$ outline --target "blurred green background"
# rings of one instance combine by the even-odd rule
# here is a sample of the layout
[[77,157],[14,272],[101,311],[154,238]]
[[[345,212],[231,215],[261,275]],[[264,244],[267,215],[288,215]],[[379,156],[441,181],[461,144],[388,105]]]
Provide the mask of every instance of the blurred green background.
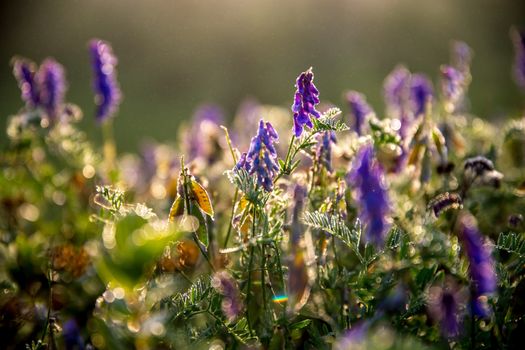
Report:
[[83,127],[98,140],[100,133],[92,117],[94,111],[87,41],[94,36],[111,42],[119,59],[119,78],[125,98],[115,121],[116,135],[120,150],[137,150],[143,139],[174,140],[181,121],[188,118],[201,101],[219,103],[230,118],[244,97],[253,96],[261,102],[289,106],[292,100],[296,75],[313,65],[322,100],[334,103],[345,109],[341,100],[343,89],[354,89],[364,92],[379,114],[383,112],[382,81],[397,63],[405,63],[413,71],[425,72],[436,81],[439,65],[448,62],[450,39],[465,40],[474,49],[473,80],[470,92],[473,112],[485,118],[497,119],[507,114],[517,116],[523,109],[525,98],[514,85],[510,72],[514,54],[508,31],[512,25],[525,26],[525,0],[338,0],[249,0],[217,0],[213,1],[179,0],[19,0],[1,2],[0,11],[2,40],[0,44],[0,120],[4,126],[8,117],[21,107],[18,88],[11,74],[10,59],[15,53],[39,61],[48,56],[54,57],[66,67],[69,84],[68,100],[77,104],[84,110]]

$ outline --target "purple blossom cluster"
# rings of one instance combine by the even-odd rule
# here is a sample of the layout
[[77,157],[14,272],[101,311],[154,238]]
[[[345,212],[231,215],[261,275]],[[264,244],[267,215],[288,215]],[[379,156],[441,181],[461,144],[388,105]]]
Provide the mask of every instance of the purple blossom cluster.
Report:
[[64,103],[64,98],[67,88],[63,66],[53,59],[47,58],[42,63],[38,69],[35,63],[25,59],[15,59],[13,65],[13,72],[16,79],[21,90],[21,99],[25,102],[28,109],[41,108],[49,119],[56,120],[60,115],[62,111]]
[[491,310],[487,302],[488,295],[495,293],[497,286],[497,279],[495,271],[495,264],[491,254],[491,250],[488,245],[484,244],[483,238],[477,227],[476,221],[472,215],[464,213],[459,220],[459,235],[469,261],[469,270],[472,281],[472,312],[476,315],[482,317],[489,317]]
[[426,106],[428,102],[432,100],[433,96],[433,89],[432,82],[423,74],[415,74],[411,76],[410,89],[410,97],[411,107],[414,117],[418,117],[424,114],[426,110]]
[[188,155],[190,160],[201,158],[205,159],[208,163],[212,163],[216,159],[213,159],[218,147],[215,141],[220,126],[224,121],[224,117],[222,109],[218,106],[211,104],[206,104],[199,107],[194,114],[193,121],[190,132],[185,135],[185,143],[188,148]]
[[213,275],[211,283],[214,288],[223,296],[223,300],[221,304],[222,311],[228,319],[229,322],[231,322],[238,318],[244,309],[244,305],[242,301],[240,292],[237,284],[231,275],[227,271],[222,270],[217,272]]
[[296,81],[296,90],[292,107],[294,122],[293,130],[296,137],[300,137],[305,126],[311,128],[313,125],[311,120],[311,116],[318,118],[320,117],[320,113],[316,110],[315,106],[320,102],[319,97],[319,92],[313,82],[314,76],[311,68],[300,74]]
[[317,145],[316,156],[317,160],[327,171],[331,173],[333,172],[332,161],[332,144],[335,144],[337,141],[336,136],[334,131],[327,131],[322,133],[319,137]]
[[360,136],[364,134],[365,129],[368,116],[374,113],[372,109],[368,104],[364,95],[358,92],[354,91],[349,91],[346,95],[346,100],[348,104],[350,112],[352,129]]
[[465,82],[465,78],[464,73],[460,71],[460,70],[448,65],[441,66],[441,90],[444,101],[452,107],[455,107],[462,100],[465,89],[464,90]]
[[349,185],[354,189],[354,197],[357,203],[359,212],[359,217],[365,228],[365,239],[379,247],[383,246],[386,235],[390,227],[389,215],[391,210],[389,197],[384,178],[384,172],[381,166],[375,158],[373,144],[365,144],[358,152],[352,165],[351,170],[348,175],[348,179]]
[[98,39],[92,39],[89,44],[89,50],[91,55],[92,67],[94,75],[93,86],[95,93],[95,100],[97,107],[96,114],[96,118],[100,123],[115,115],[121,100],[121,93],[119,85],[116,78],[116,70],[117,60],[109,43]]
[[251,174],[256,174],[258,183],[258,185],[263,187],[268,192],[273,191],[273,179],[279,170],[279,166],[277,163],[277,153],[274,145],[278,140],[278,134],[270,123],[260,120],[259,127],[257,135],[252,138],[249,150],[241,155],[240,159],[236,165],[237,169],[243,168]]

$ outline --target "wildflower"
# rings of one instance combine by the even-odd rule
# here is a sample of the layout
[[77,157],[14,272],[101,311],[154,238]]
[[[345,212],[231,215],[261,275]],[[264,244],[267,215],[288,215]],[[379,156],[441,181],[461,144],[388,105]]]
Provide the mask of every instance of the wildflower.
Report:
[[270,123],[260,120],[258,132],[256,136],[252,138],[249,150],[247,153],[243,153],[236,166],[237,169],[243,168],[251,174],[256,174],[258,183],[261,186],[268,192],[272,191],[273,187],[273,179],[277,174],[279,167],[276,161],[277,155],[274,143],[278,141],[278,136],[275,130]]
[[332,165],[332,159],[331,154],[332,144],[335,144],[337,142],[336,137],[334,131],[327,131],[319,135],[320,140],[318,140],[316,155],[318,161],[330,174],[333,170]]
[[62,333],[63,335],[65,348],[69,350],[72,349],[84,350],[84,341],[80,333],[77,323],[74,319],[70,319],[64,323],[62,329]]
[[220,156],[216,153],[220,153],[219,138],[219,126],[223,121],[223,113],[219,106],[211,105],[201,105],[195,113],[192,127],[185,136],[185,144],[188,145],[188,154],[190,159],[201,158],[205,159],[208,163],[212,163]]
[[453,209],[457,209],[462,207],[462,200],[459,194],[446,192],[441,194],[436,197],[429,203],[429,207],[433,210],[435,216],[438,217],[443,212]]
[[432,99],[433,93],[433,89],[431,81],[423,74],[415,74],[411,76],[410,89],[410,98],[412,111],[415,117],[419,117],[421,115],[425,113],[426,108],[426,104]]
[[386,78],[383,85],[385,103],[390,113],[400,113],[404,110],[406,102],[407,101],[409,92],[408,88],[410,80],[410,73],[406,67],[402,66],[397,66]]
[[362,349],[366,348],[366,338],[371,327],[372,323],[370,320],[363,320],[352,326],[352,328],[348,330],[338,339],[334,345],[334,349],[339,350],[358,349]]
[[346,94],[346,99],[349,106],[353,129],[359,136],[363,135],[368,116],[373,113],[371,107],[367,104],[366,99],[364,95],[355,91],[351,91]]
[[13,62],[13,73],[18,82],[19,87],[21,91],[21,96],[22,100],[26,103],[27,107],[31,108],[35,108],[39,105],[40,99],[38,85],[36,78],[36,73],[37,67],[35,63],[25,59],[15,59]]
[[459,335],[460,329],[460,323],[463,313],[463,309],[461,306],[466,298],[464,291],[464,289],[460,289],[452,280],[448,280],[444,286],[434,286],[430,288],[428,299],[428,310],[433,319],[440,323],[442,332],[447,338],[453,338]]
[[451,46],[451,56],[453,66],[457,69],[464,74],[470,71],[470,65],[472,60],[473,54],[472,49],[465,42],[459,41],[454,41]]
[[294,102],[292,106],[292,110],[294,114],[294,133],[296,137],[301,136],[305,125],[310,128],[312,128],[311,116],[318,118],[320,117],[320,113],[314,107],[320,102],[319,97],[319,92],[313,83],[314,75],[311,68],[300,74],[295,85],[297,89],[295,93]]
[[491,254],[491,250],[488,245],[484,244],[482,236],[477,227],[476,221],[471,214],[463,213],[458,222],[458,231],[469,262],[469,271],[472,281],[472,312],[476,315],[483,317],[489,316],[491,311],[487,302],[488,296],[496,291],[497,279],[495,272],[495,264]]
[[221,306],[223,312],[231,323],[233,321],[241,314],[244,308],[238,286],[232,276],[227,272],[223,270],[217,272],[213,275],[211,284],[217,291],[223,295],[223,300]]
[[515,52],[514,71],[514,77],[519,87],[525,90],[525,31],[521,31],[515,28],[511,29],[511,35],[514,45]]
[[40,91],[40,103],[46,112],[49,118],[55,120],[59,116],[60,110],[64,102],[64,97],[66,90],[66,86],[64,74],[64,70],[61,64],[52,59],[46,59],[41,65],[38,72]]
[[116,111],[121,100],[121,92],[116,77],[116,71],[117,59],[114,55],[110,44],[102,40],[96,39],[92,39],[89,44],[94,75],[94,83],[93,87],[95,92],[95,101],[97,105],[96,118],[100,123],[113,116]]
[[364,224],[366,232],[365,239],[372,242],[377,246],[382,246],[390,225],[388,216],[390,212],[389,198],[384,177],[384,172],[382,168],[375,158],[372,144],[367,144],[360,149],[355,159],[347,181],[354,187],[354,197],[357,202],[360,220]]
[[451,66],[445,65],[441,67],[441,92],[446,105],[447,110],[452,112],[462,100],[465,92],[465,77],[463,73],[459,70]]
[[21,96],[27,108],[32,109],[41,108],[48,118],[55,121],[63,111],[66,115],[68,111],[64,109],[64,97],[66,90],[66,85],[63,67],[53,59],[47,58],[38,68],[36,64],[26,59],[15,59],[13,65],[13,72],[22,92]]

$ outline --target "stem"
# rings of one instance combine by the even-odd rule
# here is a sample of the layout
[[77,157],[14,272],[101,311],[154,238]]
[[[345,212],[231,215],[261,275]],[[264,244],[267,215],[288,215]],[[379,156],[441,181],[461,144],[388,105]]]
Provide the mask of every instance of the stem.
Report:
[[[250,336],[253,335],[253,331],[250,319],[249,305],[251,297],[251,283],[252,285],[251,277],[253,264],[254,250],[254,245],[252,245],[250,249],[250,257],[248,269],[247,292],[246,302],[247,308],[246,317],[247,315],[247,322]],[[256,220],[255,213],[255,206],[253,206],[252,232],[252,238],[256,237],[255,236],[255,224]]]
[[239,190],[236,188],[233,201],[232,206],[229,223],[227,232],[223,245],[224,248],[226,248],[228,243],[229,239],[232,229],[232,223],[235,207],[238,197]]
[[116,145],[114,140],[113,129],[113,124],[111,118],[102,123],[103,143],[103,147],[104,163],[106,174],[109,179],[114,182],[117,180],[115,175],[117,174],[112,173],[115,171],[116,149]]
[[[183,176],[183,188],[186,211],[186,215],[191,216],[190,206],[191,204],[189,198],[188,184],[186,170],[184,167],[184,159],[185,158],[181,157],[181,176]],[[213,272],[215,272],[215,269],[209,258],[208,254],[206,252],[203,248],[199,239],[195,231],[192,232],[192,237],[195,242],[199,248],[200,251],[204,257]]]
[[277,176],[274,181],[274,183],[277,182],[278,179],[288,172],[289,165],[288,163],[292,161],[294,157],[293,155],[290,160],[290,155],[292,150],[294,141],[295,141],[295,135],[292,135],[288,148],[286,156],[284,163],[283,169],[281,169],[281,170]]
[[232,145],[228,130],[225,126],[221,125],[220,127],[225,131],[226,140],[234,162],[234,166],[238,161]]

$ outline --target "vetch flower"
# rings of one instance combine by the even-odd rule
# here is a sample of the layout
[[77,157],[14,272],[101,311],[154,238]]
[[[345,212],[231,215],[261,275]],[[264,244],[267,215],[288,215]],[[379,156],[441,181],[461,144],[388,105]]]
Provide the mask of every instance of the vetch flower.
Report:
[[188,156],[191,161],[199,157],[206,160],[208,164],[212,163],[220,157],[221,147],[220,149],[219,138],[223,135],[220,132],[220,126],[224,120],[223,113],[220,107],[212,104],[207,104],[199,107],[195,113],[193,118],[193,122],[190,130],[185,135],[185,145],[187,145]]
[[461,102],[464,96],[465,90],[465,75],[459,70],[451,66],[445,65],[440,68],[441,74],[441,93],[445,103],[445,106],[449,112],[453,112]]
[[473,54],[472,49],[465,42],[459,41],[453,41],[451,47],[451,58],[453,66],[464,74],[470,71],[470,65],[472,60]]
[[460,332],[461,320],[464,314],[464,306],[467,296],[464,289],[459,287],[451,279],[446,281],[444,286],[434,286],[429,289],[428,302],[428,310],[432,318],[440,324],[443,335],[448,338],[453,338],[458,336]]
[[64,323],[62,329],[62,333],[63,335],[65,348],[68,350],[76,349],[78,350],[82,350],[85,348],[83,339],[80,333],[80,331],[76,322],[74,319],[70,319]]
[[66,90],[66,85],[64,71],[62,65],[52,59],[46,59],[41,65],[38,72],[38,80],[40,88],[40,95],[39,102],[46,112],[49,118],[56,120],[59,116],[62,107],[64,103],[64,98]]
[[337,141],[334,131],[326,131],[319,135],[319,139],[317,145],[316,156],[317,160],[330,174],[333,170],[332,165],[332,158],[331,154],[332,148],[332,144],[335,144]]
[[236,165],[237,169],[243,168],[251,174],[256,174],[258,183],[261,186],[268,192],[272,191],[273,187],[273,179],[277,174],[279,167],[277,163],[277,155],[274,143],[278,141],[278,136],[275,130],[270,123],[260,120],[259,127],[257,135],[252,138],[249,150],[247,153],[243,153],[240,159]]
[[486,244],[484,244],[484,240],[477,227],[476,219],[470,214],[463,212],[458,221],[458,231],[459,237],[463,244],[469,263],[469,271],[472,282],[472,312],[476,315],[482,317],[488,317],[491,312],[490,306],[487,304],[488,296],[496,292],[497,283],[497,279],[495,271],[495,264],[492,255],[491,248]]
[[37,67],[35,63],[25,59],[19,58],[15,58],[13,61],[13,73],[18,82],[19,87],[21,91],[21,96],[22,100],[26,103],[27,107],[31,108],[35,108],[39,105],[40,99],[38,85],[36,78]]
[[318,118],[320,117],[320,113],[316,110],[315,106],[320,102],[319,97],[319,92],[313,83],[314,75],[311,68],[300,74],[296,81],[296,90],[292,107],[294,122],[293,130],[296,137],[300,137],[303,131],[304,126],[311,128],[313,125],[311,120],[311,116]]
[[121,92],[116,77],[116,71],[117,59],[114,55],[110,44],[102,40],[96,39],[92,39],[89,44],[89,49],[91,56],[94,79],[93,87],[95,92],[95,101],[97,106],[96,117],[97,121],[102,122],[113,116],[117,110],[121,100]]
[[519,87],[525,90],[525,31],[521,31],[514,27],[511,31],[511,35],[514,46],[515,52],[515,58],[513,70],[515,80]]
[[385,182],[383,169],[375,158],[373,145],[369,143],[361,147],[356,156],[350,172],[348,176],[348,181],[353,189],[353,194],[358,206],[359,217],[365,228],[365,239],[379,247],[383,246],[386,235],[391,225],[389,215],[391,210],[389,197]]
[[410,87],[410,96],[411,108],[413,113],[415,117],[418,117],[425,113],[426,105],[428,101],[432,99],[433,95],[433,89],[431,81],[423,74],[415,74],[411,76]]
[[410,72],[405,66],[398,66],[386,77],[383,86],[385,103],[390,114],[400,114],[405,108],[409,95]]
[[221,308],[223,312],[230,322],[234,321],[242,312],[244,308],[239,289],[237,284],[231,275],[227,272],[223,270],[215,273],[212,278],[211,285],[223,296],[223,300],[221,304]]
[[352,129],[360,136],[364,134],[364,128],[366,128],[367,119],[370,114],[373,114],[373,110],[371,108],[367,103],[364,95],[358,92],[354,91],[349,91],[346,95],[346,99],[350,110],[350,114],[352,118]]

